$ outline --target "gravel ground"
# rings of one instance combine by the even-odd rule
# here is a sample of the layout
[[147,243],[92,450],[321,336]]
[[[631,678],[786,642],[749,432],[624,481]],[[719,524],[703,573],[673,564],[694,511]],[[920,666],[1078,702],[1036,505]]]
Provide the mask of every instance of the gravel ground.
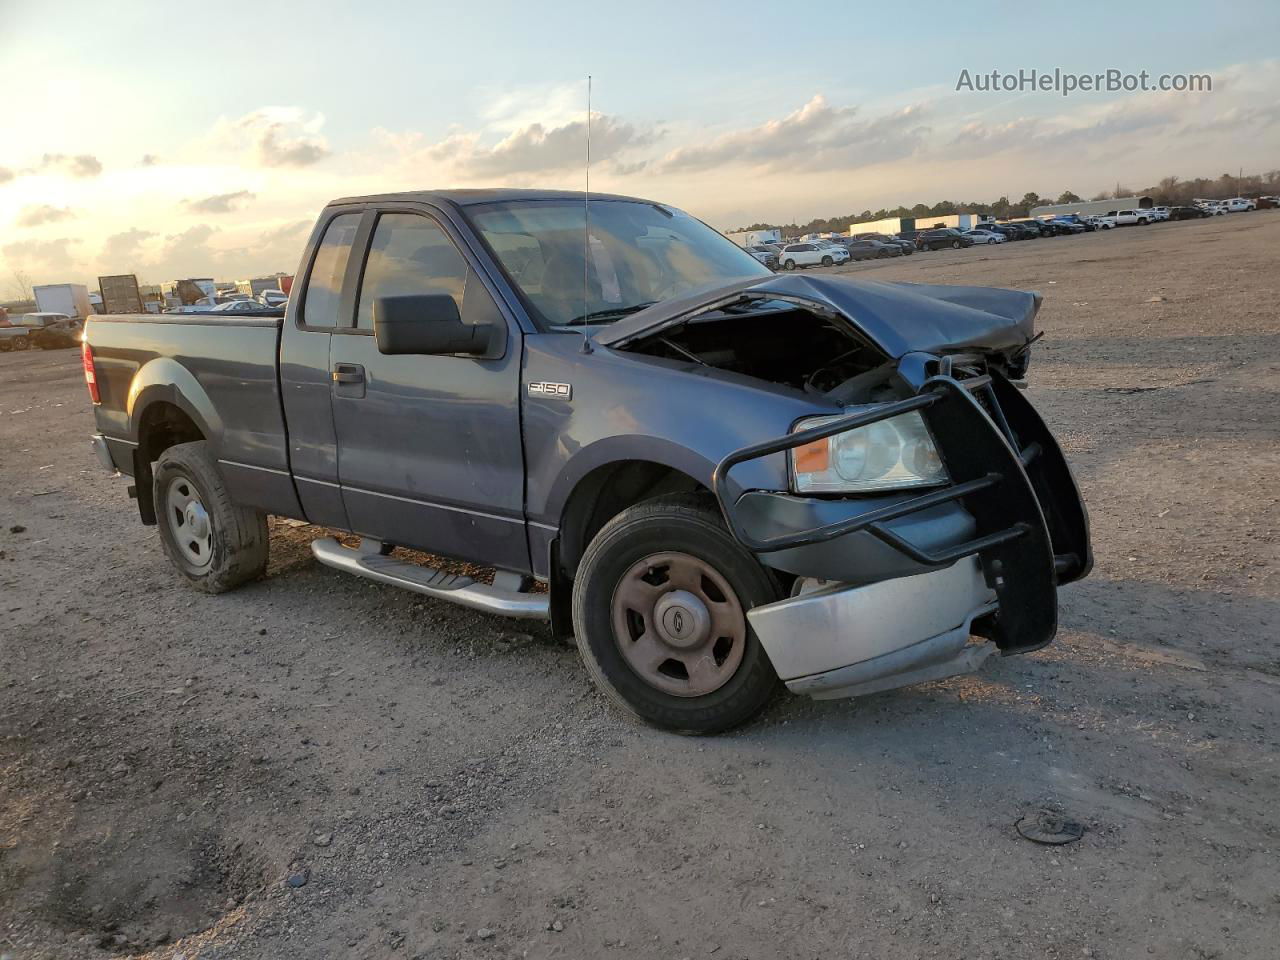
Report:
[[[125,492],[89,455],[92,418],[74,351],[0,354],[0,957],[10,958],[516,957],[663,958],[1274,958],[1280,923],[1278,518],[1280,462],[1280,213],[1259,213],[837,267],[877,278],[1038,288],[1046,296],[1030,391],[1072,455],[1092,516],[1098,565],[1089,581],[1063,590],[1060,637],[1040,653],[994,661],[980,675],[838,703],[781,697],[759,722],[719,739],[675,738],[625,721],[592,690],[573,650],[532,629],[348,577],[309,558],[314,529],[273,521],[271,573],[263,581],[215,598],[182,587]],[[1046,809],[1085,825],[1079,842],[1050,848],[1020,838],[1014,821]]]

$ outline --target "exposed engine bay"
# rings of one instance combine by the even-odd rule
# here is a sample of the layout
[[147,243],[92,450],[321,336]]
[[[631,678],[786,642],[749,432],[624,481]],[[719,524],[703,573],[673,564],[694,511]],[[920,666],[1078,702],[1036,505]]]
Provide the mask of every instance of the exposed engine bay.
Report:
[[[827,395],[839,389],[842,403],[865,399],[872,387],[885,383],[893,367],[882,353],[859,337],[846,322],[775,300],[766,306],[758,303],[747,311],[728,309],[707,314],[682,325],[641,340],[631,347],[632,352],[675,360],[684,360],[799,389],[812,394]],[[859,379],[863,396],[849,396],[841,387]],[[872,372],[875,376],[861,380]]]

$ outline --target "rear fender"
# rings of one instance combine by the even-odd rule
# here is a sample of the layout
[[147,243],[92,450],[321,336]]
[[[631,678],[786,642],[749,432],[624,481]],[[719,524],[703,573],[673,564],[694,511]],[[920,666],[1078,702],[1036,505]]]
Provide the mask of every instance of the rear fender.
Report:
[[224,428],[223,422],[204,388],[189,370],[173,359],[161,357],[152,360],[141,367],[132,380],[126,403],[130,438],[137,442],[141,441],[140,430],[146,411],[152,404],[161,401],[171,403],[186,414],[194,422],[209,445],[211,453],[216,457],[221,444]]

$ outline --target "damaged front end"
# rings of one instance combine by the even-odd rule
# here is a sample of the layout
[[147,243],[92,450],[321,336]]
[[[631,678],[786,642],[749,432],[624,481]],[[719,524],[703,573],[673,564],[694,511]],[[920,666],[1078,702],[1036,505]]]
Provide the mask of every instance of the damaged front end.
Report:
[[[931,287],[786,277],[758,282],[669,310],[666,317],[640,315],[608,331],[609,344],[790,386],[842,411],[799,421],[788,434],[749,445],[721,459],[711,483],[731,532],[764,563],[793,578],[792,597],[752,610],[747,617],[779,674],[791,690],[823,698],[857,695],[972,671],[997,649],[1005,655],[1033,651],[1050,642],[1057,629],[1057,587],[1087,575],[1092,563],[1086,510],[1062,451],[1040,416],[1017,387],[1026,370],[1039,296],[1027,293],[966,287]],[[739,489],[729,477],[738,465],[780,455],[787,457],[787,489]]]

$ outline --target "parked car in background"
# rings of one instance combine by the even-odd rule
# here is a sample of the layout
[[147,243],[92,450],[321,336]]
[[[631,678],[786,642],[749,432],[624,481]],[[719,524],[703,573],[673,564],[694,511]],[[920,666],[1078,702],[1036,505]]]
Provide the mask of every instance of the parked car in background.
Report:
[[1055,221],[1071,224],[1076,224],[1083,228],[1083,232],[1093,232],[1095,228],[1093,224],[1087,219],[1077,214],[1066,214],[1053,217]]
[[1050,236],[1070,236],[1077,232],[1073,225],[1054,219],[1038,221],[1040,229]]
[[965,232],[964,235],[974,241],[975,244],[996,244],[1006,242],[1006,238],[1003,234],[991,230],[974,228]]
[[1151,218],[1147,210],[1138,210],[1128,209],[1117,211],[1114,218],[1118,226],[1141,225],[1146,225],[1151,222]]
[[1106,215],[1098,215],[1087,218],[1089,223],[1093,225],[1096,230],[1109,230],[1114,228],[1118,225],[1114,216]]
[[1197,206],[1175,206],[1170,208],[1169,219],[1174,221],[1206,218],[1212,215],[1206,210]]
[[747,245],[744,249],[760,262],[771,269],[776,269],[778,265],[778,255],[776,250],[764,244]]
[[268,306],[274,307],[286,305],[290,295],[279,289],[272,290],[270,289],[262,291],[261,298],[262,302]]
[[1254,200],[1238,197],[1228,199],[1225,203],[1227,212],[1243,212],[1255,210],[1257,205]]
[[911,255],[915,249],[914,241],[897,236],[891,236],[880,233],[863,233],[854,235],[853,239],[860,240],[872,240],[898,246],[903,255]]
[[1004,237],[1006,241],[1016,241],[1026,239],[1025,232],[1009,224],[996,224],[986,224],[981,229],[996,233]]
[[1170,220],[1170,206],[1153,206],[1149,211],[1152,216],[1154,222],[1159,222]]
[[1196,205],[1207,212],[1210,216],[1225,215],[1227,212],[1225,201],[1210,200],[1206,201],[1198,201]]
[[895,257],[903,255],[901,249],[896,243],[887,243],[882,241],[870,239],[852,239],[843,244],[849,254],[851,259],[857,261],[869,259]]
[[1033,239],[1051,235],[1050,232],[1043,229],[1038,221],[1028,220],[1021,220],[1019,221],[1009,221],[1007,225],[1023,232],[1024,238]]
[[974,241],[957,230],[949,228],[926,231],[920,234],[916,241],[917,247],[921,249],[936,250],[946,248],[958,249],[973,246]]
[[1085,224],[1059,217],[1055,217],[1049,222],[1062,233],[1074,235],[1086,232]]
[[26,350],[31,346],[30,329],[10,319],[8,313],[0,307],[0,352],[8,352],[16,350]]
[[811,266],[831,266],[837,263],[848,262],[849,252],[843,248],[837,249],[820,245],[815,242],[800,242],[786,245],[780,255],[780,265],[782,270],[791,270]]
[[[83,331],[83,320],[60,312],[36,312],[21,316],[18,321],[19,325],[28,331],[27,345],[44,349],[53,349],[73,347],[79,344]],[[16,349],[25,349],[15,343]]]

